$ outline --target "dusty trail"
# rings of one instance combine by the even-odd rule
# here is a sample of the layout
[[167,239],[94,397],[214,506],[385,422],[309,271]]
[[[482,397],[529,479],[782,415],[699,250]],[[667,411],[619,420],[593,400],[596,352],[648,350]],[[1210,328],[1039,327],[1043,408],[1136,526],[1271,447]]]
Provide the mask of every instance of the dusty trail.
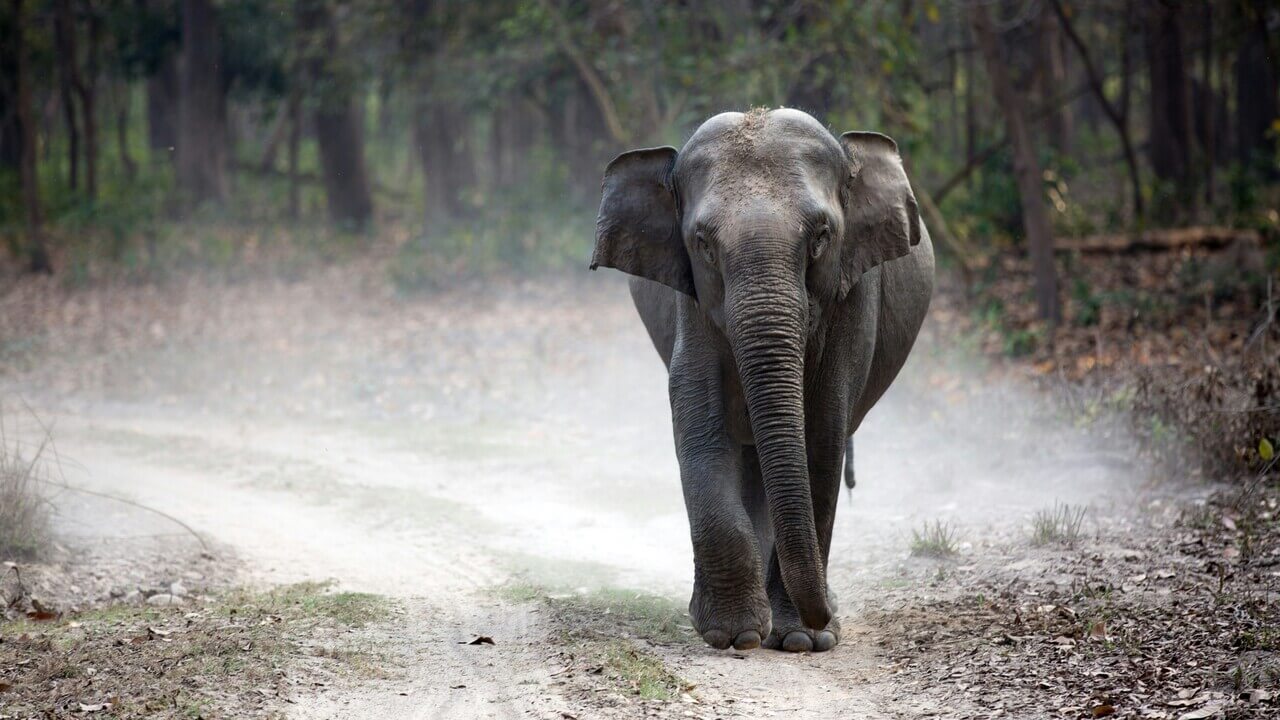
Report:
[[[588,287],[514,288],[480,308],[459,297],[405,301],[363,297],[361,290],[273,286],[214,298],[183,295],[163,321],[174,324],[206,307],[214,318],[193,337],[169,337],[122,358],[84,358],[48,370],[51,390],[27,398],[56,429],[60,453],[77,461],[66,473],[73,484],[136,499],[180,518],[245,561],[253,583],[333,578],[344,588],[398,598],[406,612],[371,641],[396,669],[386,677],[300,696],[288,710],[295,717],[634,717],[638,707],[565,677],[563,658],[551,640],[561,629],[540,604],[515,602],[494,589],[516,581],[571,592],[582,587],[638,589],[687,601],[692,559],[671,442],[664,371],[633,314],[622,283],[594,280]],[[922,348],[904,380],[873,413],[858,438],[859,486],[838,511],[831,572],[847,634],[836,652],[809,656],[719,653],[695,644],[651,647],[671,671],[695,686],[685,702],[641,704],[649,714],[678,717],[912,717],[940,710],[926,699],[902,698],[860,612],[881,606],[885,589],[917,581],[919,561],[907,558],[911,532],[926,519],[946,518],[959,527],[962,553],[952,572],[982,572],[984,546],[1024,534],[1029,515],[1059,499],[1099,507],[1090,522],[1128,522],[1106,508],[1127,507],[1139,474],[1124,457],[1100,452],[1066,427],[1030,426],[1030,401],[1016,389],[969,387],[984,376],[954,372],[955,355],[934,340]],[[496,639],[492,648],[458,644],[482,633]],[[93,365],[93,380],[74,373]],[[17,395],[17,381],[0,391]]]

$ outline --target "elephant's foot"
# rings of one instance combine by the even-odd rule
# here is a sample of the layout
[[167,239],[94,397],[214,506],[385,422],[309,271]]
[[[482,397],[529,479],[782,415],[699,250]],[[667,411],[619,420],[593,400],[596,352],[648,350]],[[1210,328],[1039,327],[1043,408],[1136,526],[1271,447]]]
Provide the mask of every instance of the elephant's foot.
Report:
[[763,590],[731,592],[716,592],[696,582],[690,604],[690,614],[694,627],[707,644],[717,649],[751,650],[760,647],[763,639],[769,636],[771,628],[770,606]]
[[784,589],[771,593],[774,597],[772,612],[773,628],[763,643],[764,648],[794,652],[822,652],[833,649],[839,642],[841,629],[839,620],[834,614],[837,610],[835,596],[828,591],[828,601],[832,608],[833,615],[825,628],[818,630],[805,627],[799,617],[798,613]]
[[775,626],[763,644],[764,647],[789,652],[822,652],[832,649],[840,642],[840,624],[838,618],[833,617],[825,629],[816,632],[799,624],[798,620],[793,624]]

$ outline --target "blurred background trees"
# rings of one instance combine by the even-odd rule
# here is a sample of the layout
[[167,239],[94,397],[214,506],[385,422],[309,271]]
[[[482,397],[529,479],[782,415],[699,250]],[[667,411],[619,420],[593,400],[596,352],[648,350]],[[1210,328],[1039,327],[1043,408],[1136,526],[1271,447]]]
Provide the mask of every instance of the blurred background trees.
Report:
[[38,271],[82,272],[105,263],[146,267],[203,253],[190,223],[260,229],[228,241],[238,253],[244,238],[286,233],[296,242],[338,231],[364,231],[358,244],[388,239],[403,256],[397,273],[408,284],[436,271],[553,266],[586,258],[602,168],[614,154],[632,147],[680,143],[701,120],[721,110],[787,105],[808,110],[836,130],[877,129],[897,138],[945,255],[969,269],[1006,250],[1032,250],[1042,316],[1056,317],[1053,243],[1059,238],[1211,223],[1275,233],[1280,131],[1280,10],[1265,0],[784,1],[456,0],[8,0],[0,9],[0,238],[12,259]]

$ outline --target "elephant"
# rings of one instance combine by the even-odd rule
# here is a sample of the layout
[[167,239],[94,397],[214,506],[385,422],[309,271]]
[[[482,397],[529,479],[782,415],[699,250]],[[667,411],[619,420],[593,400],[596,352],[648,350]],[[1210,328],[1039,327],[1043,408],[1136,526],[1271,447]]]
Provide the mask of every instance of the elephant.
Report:
[[689,611],[695,631],[713,648],[747,650],[761,646],[793,652],[829,650],[839,642],[840,628],[826,574],[842,471],[852,486],[852,435],[901,370],[920,330],[933,293],[934,252],[894,140],[875,132],[833,133],[804,111],[781,108],[721,113],[703,122],[683,146],[632,150],[616,157],[605,169],[591,268],[608,267],[627,273],[634,305],[667,370],[674,439],[693,548],[694,582]]

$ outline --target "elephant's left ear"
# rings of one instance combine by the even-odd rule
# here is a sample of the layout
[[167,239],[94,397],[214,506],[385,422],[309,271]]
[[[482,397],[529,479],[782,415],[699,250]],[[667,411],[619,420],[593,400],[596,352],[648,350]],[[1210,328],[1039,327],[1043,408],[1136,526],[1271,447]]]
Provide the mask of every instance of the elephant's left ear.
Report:
[[920,242],[922,230],[918,208],[896,144],[890,137],[874,132],[847,132],[840,137],[848,160],[849,174],[844,198],[845,212],[845,233],[841,259],[840,297],[845,296],[865,272],[880,264],[906,255]]

